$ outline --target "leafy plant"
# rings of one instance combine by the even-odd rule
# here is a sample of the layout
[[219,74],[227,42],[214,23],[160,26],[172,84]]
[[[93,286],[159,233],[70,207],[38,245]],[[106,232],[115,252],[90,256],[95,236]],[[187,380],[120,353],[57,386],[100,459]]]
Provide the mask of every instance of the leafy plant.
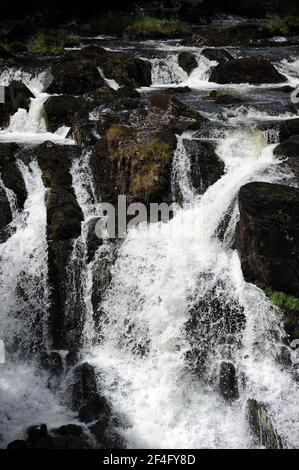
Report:
[[49,54],[58,55],[63,53],[65,40],[65,34],[63,30],[41,30],[29,39],[27,45],[28,50],[30,53],[41,54]]
[[162,19],[151,17],[142,17],[135,20],[126,30],[127,35],[132,38],[136,37],[141,38],[153,37],[166,38],[172,38],[179,37],[187,35],[191,33],[191,27],[185,23],[182,22],[176,19]]
[[298,298],[294,296],[288,295],[282,292],[274,291],[268,288],[265,292],[273,304],[280,308],[281,310],[286,311],[295,312],[299,313],[299,298]]

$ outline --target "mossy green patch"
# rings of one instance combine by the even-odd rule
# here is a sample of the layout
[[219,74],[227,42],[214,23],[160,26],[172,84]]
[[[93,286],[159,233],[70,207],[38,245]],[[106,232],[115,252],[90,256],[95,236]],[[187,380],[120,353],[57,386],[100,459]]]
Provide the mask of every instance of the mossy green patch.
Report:
[[173,38],[186,36],[192,33],[191,27],[187,24],[178,20],[174,19],[163,19],[151,17],[143,17],[135,20],[131,25],[126,28],[126,34],[131,38],[141,39],[154,38]]
[[281,310],[290,312],[297,313],[299,314],[299,298],[289,295],[286,294],[282,292],[274,291],[268,288],[265,292],[273,304],[280,308]]

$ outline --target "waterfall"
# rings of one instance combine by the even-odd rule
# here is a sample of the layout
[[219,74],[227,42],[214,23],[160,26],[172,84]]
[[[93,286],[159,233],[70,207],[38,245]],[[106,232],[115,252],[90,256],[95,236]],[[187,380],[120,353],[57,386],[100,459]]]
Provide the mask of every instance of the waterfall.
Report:
[[209,78],[212,67],[216,65],[216,62],[210,61],[199,53],[194,53],[199,66],[191,72],[190,76],[178,65],[178,54],[170,54],[165,58],[157,58],[151,59],[152,67],[152,82],[153,86],[160,86],[164,85],[173,86],[173,85],[188,86],[195,88],[205,85]]
[[22,73],[4,71],[0,79],[0,83],[7,85],[14,79],[22,80],[35,97],[31,99],[29,111],[20,107],[13,116],[11,116],[9,125],[6,129],[0,130],[0,142],[13,142],[33,144],[38,144],[48,140],[62,144],[74,144],[73,140],[67,137],[70,128],[63,126],[53,133],[47,131],[43,110],[43,104],[50,97],[47,93],[43,92],[43,86],[44,74],[43,72],[36,76],[32,76],[28,73],[20,74]]
[[[283,371],[275,361],[277,350],[277,336],[282,339],[282,332],[278,315],[260,290],[244,281],[237,253],[214,236],[226,210],[235,200],[240,186],[254,180],[279,182],[283,175],[265,138],[260,132],[235,131],[218,143],[217,153],[225,162],[226,172],[207,192],[191,206],[180,210],[168,224],[162,224],[158,232],[154,226],[143,230],[131,230],[120,249],[113,271],[113,281],[101,307],[105,311],[102,324],[103,342],[89,352],[88,360],[100,369],[104,389],[116,412],[125,414],[130,425],[124,433],[129,447],[166,448],[236,448],[253,446],[251,434],[248,428],[245,409],[248,398],[263,398],[269,404],[275,425],[291,448],[298,440],[298,433],[294,432],[298,409],[298,387],[287,371]],[[219,367],[222,360],[234,362],[239,380],[240,398],[229,406],[218,394]],[[192,362],[194,348],[206,353],[205,373],[199,378]],[[231,345],[231,330],[227,331],[224,320],[227,315],[230,325],[235,325],[235,341]],[[216,302],[222,311],[219,318],[212,313]],[[183,152],[178,152],[177,158],[187,159]],[[212,343],[207,335],[209,331],[213,332]],[[238,219],[234,210],[233,224]]]

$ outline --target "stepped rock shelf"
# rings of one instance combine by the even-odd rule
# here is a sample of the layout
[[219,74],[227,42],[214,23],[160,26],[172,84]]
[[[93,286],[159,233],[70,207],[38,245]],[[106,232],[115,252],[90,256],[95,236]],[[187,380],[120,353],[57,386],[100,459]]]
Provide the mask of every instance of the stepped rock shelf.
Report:
[[[298,182],[299,128],[298,105],[290,100],[291,93],[299,84],[299,71],[295,32],[279,43],[267,26],[247,21],[230,25],[202,25],[192,32],[189,27],[164,22],[162,38],[157,29],[150,31],[131,26],[122,37],[64,35],[42,32],[24,45],[16,36],[18,28],[8,34],[12,50],[0,46],[0,82],[4,87],[5,103],[0,105],[0,327],[5,344],[7,362],[1,366],[0,447],[14,449],[235,448],[298,448],[298,371],[293,343],[298,337],[299,293],[299,195]],[[147,216],[139,227],[128,231],[123,238],[98,238],[97,227],[102,220],[101,203],[117,206],[120,194],[126,196],[128,204],[142,203],[147,214],[152,204],[174,204],[169,221],[151,223]],[[120,234],[123,221],[118,217],[115,222]],[[48,49],[45,54],[36,51],[42,45]],[[171,39],[180,30],[180,39]]]

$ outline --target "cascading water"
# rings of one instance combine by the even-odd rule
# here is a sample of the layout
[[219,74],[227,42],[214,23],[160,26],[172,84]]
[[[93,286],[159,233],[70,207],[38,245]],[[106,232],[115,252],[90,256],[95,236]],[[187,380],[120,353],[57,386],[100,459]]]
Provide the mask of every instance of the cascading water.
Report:
[[[35,160],[27,165],[19,159],[18,166],[24,179],[28,196],[22,212],[13,211],[12,234],[5,243],[0,244],[0,287],[1,305],[0,326],[1,336],[5,341],[6,363],[1,365],[0,391],[1,405],[0,423],[1,431],[0,447],[6,446],[11,440],[24,437],[24,432],[29,422],[37,423],[48,421],[49,409],[53,423],[58,425],[64,421],[65,412],[47,386],[48,376],[44,373],[39,372],[36,362],[40,351],[47,348],[48,336],[47,314],[48,304],[47,257],[45,190],[41,177],[41,172]],[[15,198],[11,197],[13,208]]]
[[[100,390],[109,400],[116,415],[125,417],[126,429],[122,431],[129,448],[252,448],[260,445],[250,431],[246,413],[248,398],[265,403],[285,447],[295,447],[298,443],[298,386],[288,368],[277,361],[285,336],[278,312],[260,289],[244,281],[238,255],[234,248],[234,234],[239,215],[237,197],[240,187],[253,180],[293,184],[293,180],[273,154],[273,144],[278,142],[277,130],[273,129],[264,132],[251,130],[257,122],[276,121],[295,117],[287,113],[275,117],[245,105],[222,110],[221,120],[217,108],[213,118],[220,129],[212,128],[209,135],[217,144],[217,152],[225,165],[224,175],[202,195],[192,185],[190,160],[184,144],[185,139],[201,138],[195,132],[179,135],[172,170],[172,196],[183,204],[167,224],[143,225],[130,231],[124,241],[118,245],[103,240],[90,256],[88,238],[99,215],[100,200],[95,189],[89,164],[90,151],[83,151],[79,159],[73,159],[71,171],[74,193],[84,215],[80,236],[74,242],[66,282],[69,294],[63,313],[72,315],[74,309],[78,309],[83,331],[81,357],[96,367],[100,378]],[[35,354],[48,348],[48,300],[45,190],[36,160],[18,159],[18,167],[24,179],[28,195],[23,212],[17,209],[16,196],[0,181],[0,187],[7,197],[12,215],[10,236],[0,247],[0,292],[2,300],[0,330],[6,341],[8,363],[2,366],[0,379],[1,411],[1,448],[16,438],[23,438],[27,426],[46,422],[49,428],[72,422],[76,416],[60,403],[65,399],[48,387],[49,376],[39,368]],[[0,131],[0,141],[36,144],[48,140],[63,144],[75,143],[67,137],[68,127],[53,133],[47,132],[43,115],[43,103],[49,96],[43,92],[41,76],[35,79],[19,70],[7,69],[0,81],[7,86],[12,79],[22,79],[34,94],[29,111],[19,109],[11,119],[9,127]],[[166,58],[151,59],[153,88],[187,85],[194,90],[223,87],[209,82],[209,72],[215,64],[202,56],[199,50],[194,51],[199,66],[188,76],[178,64],[178,52],[184,46],[175,46]],[[240,396],[231,404],[219,394],[219,371],[223,362],[235,365]],[[113,279],[104,296],[96,292],[95,274],[98,268],[103,269],[107,260]],[[282,62],[280,66],[291,84],[298,84],[297,62]],[[98,119],[103,107],[89,114],[90,121]],[[249,90],[248,84],[235,85],[241,92]],[[117,90],[117,83],[104,77],[108,85]],[[100,298],[93,302],[96,293]],[[226,132],[228,125],[234,129]]]
[[[226,173],[199,199],[194,196],[194,204],[179,211],[171,222],[161,225],[159,230],[154,227],[132,230],[122,245],[113,272],[113,281],[102,306],[104,313],[102,324],[103,343],[92,350],[88,359],[101,370],[102,386],[117,412],[125,414],[129,424],[125,434],[129,447],[170,448],[227,448],[250,447],[254,445],[246,419],[246,403],[248,398],[261,398],[269,404],[276,427],[284,438],[287,446],[295,446],[298,436],[294,431],[298,401],[295,394],[298,387],[286,370],[285,373],[275,361],[277,350],[277,333],[283,338],[278,315],[260,290],[244,281],[237,253],[216,238],[215,234],[225,212],[235,199],[240,186],[254,180],[276,182],[285,177],[261,133],[250,133],[237,131],[219,142],[217,151],[225,163]],[[240,383],[240,398],[229,406],[217,393],[220,362],[227,359],[235,364]],[[194,353],[192,341],[206,352],[204,377],[197,377],[188,358]],[[236,331],[226,330],[225,314],[230,325],[236,323]],[[221,309],[220,318],[211,314],[217,305]],[[185,158],[179,144],[177,153]],[[233,345],[228,340],[236,332]],[[207,338],[210,330],[213,334],[212,338]],[[219,340],[225,336],[225,345]],[[276,347],[273,339],[276,334]]]
[[218,63],[210,61],[200,54],[200,52],[194,53],[199,66],[191,72],[190,76],[181,68],[178,62],[178,54],[170,54],[165,58],[159,58],[151,59],[152,67],[152,80],[153,86],[178,85],[183,86],[198,87],[202,85],[208,85],[208,80],[212,67]]

